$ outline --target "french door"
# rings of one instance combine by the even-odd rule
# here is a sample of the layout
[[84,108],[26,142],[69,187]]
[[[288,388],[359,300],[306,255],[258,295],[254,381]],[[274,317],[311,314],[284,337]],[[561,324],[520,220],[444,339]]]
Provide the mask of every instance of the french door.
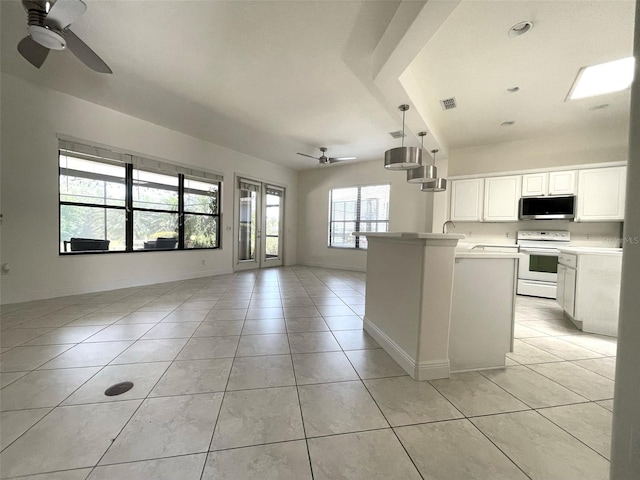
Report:
[[284,202],[285,188],[245,178],[237,177],[236,200],[237,209],[236,220],[236,240],[235,271],[283,265],[283,240]]

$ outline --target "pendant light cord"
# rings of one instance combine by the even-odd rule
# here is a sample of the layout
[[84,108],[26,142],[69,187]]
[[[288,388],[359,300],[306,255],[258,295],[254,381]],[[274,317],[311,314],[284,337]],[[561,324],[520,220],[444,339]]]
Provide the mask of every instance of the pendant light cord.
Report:
[[403,118],[403,122],[402,139],[401,146],[404,147],[405,129],[405,118],[406,110],[404,109],[402,110]]

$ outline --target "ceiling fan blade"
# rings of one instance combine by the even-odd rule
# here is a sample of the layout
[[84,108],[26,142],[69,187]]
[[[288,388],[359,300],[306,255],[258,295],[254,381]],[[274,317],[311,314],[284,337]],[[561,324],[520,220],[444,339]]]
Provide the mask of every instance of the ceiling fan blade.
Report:
[[52,24],[60,29],[63,29],[67,27],[80,17],[86,10],[86,4],[80,0],[57,0],[50,9],[46,17],[46,24]]
[[110,74],[113,73],[106,63],[89,47],[78,37],[70,30],[66,29],[64,32],[67,43],[67,46],[72,53],[87,66],[97,72]]
[[316,160],[318,160],[318,157],[311,156],[303,153],[296,153],[299,155],[315,159]]
[[27,36],[20,41],[17,48],[20,54],[36,68],[40,68],[48,56],[50,50],[34,41],[31,36]]
[[339,161],[354,160],[357,158],[355,157],[333,157],[329,159],[333,161]]

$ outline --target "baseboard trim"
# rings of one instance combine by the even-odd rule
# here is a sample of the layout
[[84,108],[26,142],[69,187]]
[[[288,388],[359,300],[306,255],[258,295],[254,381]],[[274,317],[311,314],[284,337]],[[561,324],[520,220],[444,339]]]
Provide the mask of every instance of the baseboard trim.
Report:
[[212,276],[216,276],[233,273],[232,268],[221,268],[219,269],[206,270],[195,272],[188,272],[184,273],[151,278],[139,278],[125,279],[88,285],[74,285],[61,288],[49,289],[33,291],[24,291],[12,293],[3,293],[0,300],[1,305],[23,302],[90,293],[102,292],[124,288],[136,287],[176,281],[181,281]]
[[364,326],[364,330],[371,335],[392,358],[415,380],[432,380],[436,379],[449,378],[450,374],[450,365],[448,359],[418,362],[399,346],[387,335],[368,319],[365,317],[363,320]]
[[361,272],[366,272],[366,267],[356,266],[354,265],[336,264],[317,262],[300,262],[296,265],[302,266],[322,268],[328,269],[343,270]]

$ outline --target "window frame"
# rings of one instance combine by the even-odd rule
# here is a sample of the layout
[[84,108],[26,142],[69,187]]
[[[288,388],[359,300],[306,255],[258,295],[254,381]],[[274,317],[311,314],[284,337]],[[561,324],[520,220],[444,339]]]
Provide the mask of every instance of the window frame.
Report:
[[[174,210],[142,208],[133,206],[134,170],[154,172],[153,168],[145,168],[128,161],[119,161],[97,155],[87,155],[77,151],[75,158],[73,149],[58,147],[58,252],[59,256],[75,255],[112,254],[150,252],[185,251],[198,250],[222,250],[221,224],[222,216],[222,189],[223,179],[221,174],[210,174],[216,178],[200,176],[185,168],[163,163],[162,165],[175,167],[175,172],[158,171],[154,173],[172,176],[175,175],[178,181],[178,209]],[[125,248],[121,250],[90,250],[68,251],[61,250],[61,244],[68,240],[62,240],[62,210],[64,206],[91,208],[101,208],[105,210],[124,211],[125,219]],[[67,175],[68,169],[62,167],[61,160],[63,156],[91,161],[101,164],[122,166],[125,171],[124,183],[125,187],[125,194],[124,205],[103,205],[63,200],[60,181],[62,177]],[[148,212],[177,214],[178,220],[177,244],[176,248],[166,249],[134,249],[134,212]],[[217,200],[216,205],[216,213],[209,213],[185,211],[185,180],[195,180],[210,184],[216,187]],[[215,220],[215,233],[216,245],[212,247],[185,247],[185,214],[208,217]],[[129,155],[120,154],[121,157],[133,158]],[[190,172],[185,174],[179,170]],[[95,177],[100,175],[91,173]]]
[[[382,184],[371,184],[355,186],[336,187],[329,190],[329,209],[328,232],[328,248],[364,250],[368,248],[361,246],[361,236],[355,236],[355,241],[354,246],[343,246],[333,245],[332,241],[334,230],[334,224],[341,224],[354,223],[354,232],[360,232],[361,224],[386,224],[388,232],[390,211],[387,211],[387,220],[367,220],[362,218],[362,189],[373,187],[389,187],[389,191],[388,202],[390,203],[391,183],[384,183]],[[344,189],[357,189],[356,198],[355,219],[351,220],[333,220],[334,204],[341,203],[347,203],[347,201],[334,202],[333,197],[335,190],[341,190]],[[347,209],[345,206],[344,212],[346,218]]]

